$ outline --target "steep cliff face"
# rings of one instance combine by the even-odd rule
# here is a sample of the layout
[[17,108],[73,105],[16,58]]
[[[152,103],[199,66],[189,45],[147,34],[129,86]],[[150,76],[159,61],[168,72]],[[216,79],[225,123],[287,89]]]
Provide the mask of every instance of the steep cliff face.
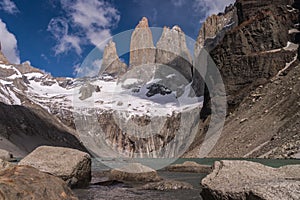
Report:
[[142,65],[151,64],[155,63],[155,59],[156,51],[153,42],[152,33],[149,27],[148,20],[147,18],[143,17],[142,19],[136,27],[132,34],[131,38],[130,49],[130,67],[138,66]]
[[188,49],[187,46],[184,32],[182,31],[180,27],[176,26],[175,25],[172,29],[165,27],[164,27],[162,35],[157,44],[156,63],[163,64],[173,68],[182,74],[187,80],[191,81],[192,77],[192,58]]
[[229,109],[234,109],[249,92],[260,84],[262,84],[274,76],[289,63],[294,60],[297,53],[297,46],[287,42],[290,40],[289,30],[293,29],[298,21],[298,11],[292,10],[287,6],[288,1],[280,0],[268,4],[264,1],[238,1],[235,5],[238,15],[238,21],[239,25],[226,33],[221,43],[211,51],[211,55],[220,70],[227,92]]
[[[215,48],[210,51],[211,56],[214,60],[221,73],[226,89],[229,112],[222,134],[209,157],[257,157],[280,158],[299,157],[300,150],[298,118],[299,118],[299,86],[298,88],[299,62],[297,59],[299,50],[299,12],[297,9],[297,4],[299,7],[300,1],[277,0],[273,1],[238,0],[234,6],[236,10],[238,18],[238,24],[234,28],[227,30],[223,38]],[[207,90],[206,93],[203,112],[210,113],[205,108],[209,107],[209,94]]]
[[202,25],[197,38],[194,51],[195,56],[198,56],[202,48],[205,47],[207,51],[209,51],[215,47],[223,38],[226,32],[231,29],[237,26],[238,24],[237,8],[232,5],[225,9],[225,12],[220,14],[216,15],[209,16],[206,20]]
[[102,64],[100,73],[102,74],[103,72],[109,75],[116,76],[117,76],[121,75],[125,73],[127,69],[127,65],[119,59],[116,48],[116,44],[112,41],[108,41],[110,42],[106,45],[104,50]]

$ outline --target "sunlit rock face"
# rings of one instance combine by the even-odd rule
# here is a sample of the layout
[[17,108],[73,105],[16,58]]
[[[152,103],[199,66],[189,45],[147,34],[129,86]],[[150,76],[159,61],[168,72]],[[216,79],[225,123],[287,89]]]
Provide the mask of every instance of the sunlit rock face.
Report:
[[136,27],[132,34],[131,38],[130,49],[130,67],[134,67],[147,64],[151,64],[155,63],[155,56],[156,52],[154,47],[152,33],[149,27],[147,18],[143,17],[142,19]]
[[180,27],[176,26],[175,25],[172,29],[165,27],[164,27],[162,35],[157,44],[156,63],[163,64],[173,68],[182,74],[187,80],[191,81],[192,77],[192,58],[188,49],[187,46],[184,32],[182,31]]
[[116,48],[116,45],[111,39],[105,47],[103,55],[102,64],[101,69],[99,73],[100,74],[104,73],[116,77],[114,76],[119,76],[124,74],[127,70],[127,65],[119,59]]

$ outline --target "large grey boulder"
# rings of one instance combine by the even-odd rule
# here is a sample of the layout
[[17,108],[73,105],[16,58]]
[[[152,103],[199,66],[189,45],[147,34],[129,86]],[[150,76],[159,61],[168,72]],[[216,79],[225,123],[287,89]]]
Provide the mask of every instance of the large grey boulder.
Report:
[[14,166],[8,168],[4,170],[0,170],[0,199],[7,200],[27,200],[31,199],[40,200],[78,200],[78,198],[73,194],[71,190],[64,181],[59,178],[46,173],[41,172],[33,167],[27,166]]
[[147,183],[146,185],[142,186],[142,189],[147,190],[157,190],[164,191],[171,190],[188,189],[193,189],[193,186],[189,183],[183,182],[172,180],[163,180],[163,181],[151,183]]
[[0,171],[3,170],[4,170],[10,167],[13,167],[14,165],[8,162],[1,159],[0,160]]
[[209,173],[213,170],[212,169],[210,165],[202,165],[195,162],[189,161],[187,161],[182,164],[177,164],[171,165],[167,167],[166,168],[167,171],[176,172],[182,172],[199,173]]
[[113,76],[117,76],[122,75],[126,72],[127,68],[127,65],[119,59],[116,48],[116,45],[111,39],[105,47],[103,55],[102,65],[101,67],[100,74],[104,72],[105,73]]
[[148,20],[145,16],[142,19],[136,27],[132,34],[131,38],[130,49],[130,67],[138,66],[142,65],[153,64],[155,63],[155,56],[156,52],[154,47],[152,33],[149,27]]
[[300,199],[300,165],[287,166],[276,169],[257,163],[245,161],[215,161],[213,172],[203,179],[201,183],[203,189],[200,195],[206,200],[228,199],[233,200],[279,200],[286,199],[296,200]]
[[79,188],[88,186],[91,179],[91,159],[89,154],[74,149],[59,147],[41,146],[36,149],[26,157],[20,161],[19,165],[28,165],[36,168],[43,172],[49,173],[53,175],[61,178],[66,181],[69,186],[73,188]]
[[12,159],[13,157],[13,155],[9,152],[5,150],[1,149],[0,150],[0,159],[8,161]]
[[160,178],[155,170],[151,168],[138,163],[131,163],[123,167],[117,169],[113,169],[110,171],[109,178],[112,180],[124,181],[143,182],[154,182],[162,180],[162,178]]

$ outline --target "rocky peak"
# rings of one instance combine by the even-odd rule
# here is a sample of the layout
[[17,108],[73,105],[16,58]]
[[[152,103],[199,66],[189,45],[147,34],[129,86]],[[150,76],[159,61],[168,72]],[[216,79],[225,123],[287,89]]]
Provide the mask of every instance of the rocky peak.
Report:
[[148,28],[149,26],[148,19],[145,17],[143,17],[140,21],[138,25],[137,24],[136,28]]
[[152,32],[151,31],[148,24],[148,19],[144,16],[142,19],[136,27],[132,34],[131,38],[130,49],[130,67],[132,67],[147,64],[151,64],[155,63],[155,52],[156,54],[155,48],[153,42]]
[[1,43],[0,41],[0,64],[9,64],[9,62],[2,52],[2,48]]
[[104,72],[110,75],[116,76],[117,75],[121,75],[125,73],[127,69],[127,65],[119,59],[118,55],[117,54],[116,45],[111,39],[106,46],[104,50],[102,64],[100,73]]
[[174,68],[180,72],[181,72],[183,76],[189,80],[191,80],[192,76],[192,58],[188,49],[187,46],[184,32],[183,32],[179,26],[175,26],[171,29],[166,27],[164,27],[162,35],[157,44],[156,63],[167,65]]
[[201,49],[201,48],[205,47],[208,50],[213,49],[223,37],[226,31],[227,31],[236,26],[238,21],[237,16],[237,12],[235,7],[231,5],[231,6],[226,7],[225,12],[220,14],[216,15],[215,14],[207,18],[205,22],[203,23],[198,35],[195,47],[195,55],[198,55]]

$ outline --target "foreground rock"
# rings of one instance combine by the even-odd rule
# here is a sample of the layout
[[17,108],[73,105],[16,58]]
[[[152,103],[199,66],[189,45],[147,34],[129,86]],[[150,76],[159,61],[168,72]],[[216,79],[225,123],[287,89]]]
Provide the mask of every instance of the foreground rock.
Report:
[[154,182],[162,180],[161,177],[159,177],[156,171],[146,166],[144,166],[138,163],[132,163],[128,165],[119,169],[115,169],[111,170],[109,176],[111,180],[125,181],[144,182]]
[[163,191],[170,190],[187,189],[193,189],[193,186],[191,184],[184,182],[177,181],[171,180],[166,180],[162,181],[153,183],[149,183],[143,186],[142,185],[142,189],[149,190],[158,190]]
[[77,150],[66,148],[59,147],[41,146],[36,149],[26,157],[20,161],[19,165],[28,165],[36,168],[43,172],[46,172],[58,177],[63,178],[70,187],[75,188],[79,188],[88,186],[91,179],[91,160],[90,156],[86,153]]
[[5,170],[0,171],[0,199],[17,200],[31,199],[46,200],[54,199],[59,200],[77,200],[78,198],[73,194],[71,190],[64,181],[59,178],[53,176],[42,172],[32,167],[28,166],[15,166],[9,168]]
[[211,166],[207,165],[202,165],[195,162],[187,161],[182,164],[177,164],[168,166],[166,169],[167,171],[178,172],[182,172],[199,173],[210,173],[212,171]]
[[236,200],[244,199],[263,200],[274,200],[291,199],[295,200],[300,199],[300,165],[288,166],[282,167],[277,169],[265,166],[261,164],[247,161],[222,161],[218,162],[215,162],[213,172],[203,179],[201,183],[203,190],[201,193],[202,197],[207,200],[225,199]]
[[10,168],[8,167],[13,167],[14,165],[1,159],[0,160],[0,171],[3,170]]
[[1,149],[0,150],[0,159],[8,161],[12,159],[13,157],[13,155],[9,152],[5,150]]

